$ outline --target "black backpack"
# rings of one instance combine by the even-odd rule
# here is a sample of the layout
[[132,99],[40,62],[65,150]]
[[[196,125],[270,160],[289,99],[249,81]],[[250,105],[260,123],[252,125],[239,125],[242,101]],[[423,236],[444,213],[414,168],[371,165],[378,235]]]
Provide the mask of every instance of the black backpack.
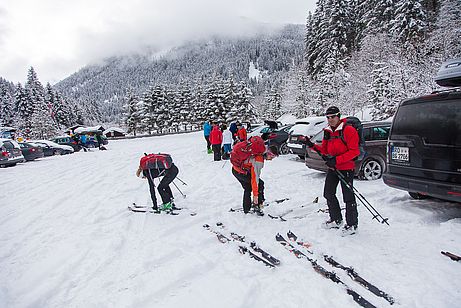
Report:
[[[359,160],[363,159],[366,154],[365,150],[364,149],[365,143],[363,131],[363,125],[359,119],[356,117],[350,116],[346,118],[346,119],[344,127],[348,125],[354,127],[357,131],[359,138],[359,147],[360,153],[356,158],[355,156],[354,160]],[[331,137],[329,131],[324,131],[324,138],[325,140],[329,140],[331,138],[340,138],[345,145],[347,146],[347,144],[344,138],[343,133],[344,128],[343,128],[339,133],[339,137]]]

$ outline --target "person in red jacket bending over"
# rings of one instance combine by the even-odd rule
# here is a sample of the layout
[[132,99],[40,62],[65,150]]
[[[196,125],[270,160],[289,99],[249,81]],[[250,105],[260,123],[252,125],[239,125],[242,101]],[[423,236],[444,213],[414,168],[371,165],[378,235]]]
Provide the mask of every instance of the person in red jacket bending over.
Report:
[[[360,154],[359,145],[359,136],[356,129],[350,125],[346,125],[346,119],[340,119],[340,111],[336,106],[332,106],[327,109],[325,114],[328,120],[328,125],[324,130],[324,137],[321,145],[314,144],[308,137],[304,137],[306,145],[319,151],[326,157],[326,164],[329,168],[327,172],[324,188],[324,197],[326,198],[329,211],[330,219],[323,224],[323,227],[328,229],[333,228],[339,229],[343,223],[343,219],[339,203],[336,194],[337,186],[340,181],[337,172],[341,173],[352,189],[353,183],[355,164],[354,159]],[[349,189],[341,180],[341,186],[343,194],[343,199],[346,205],[346,224],[342,230],[343,234],[354,234],[358,226],[358,217],[357,206],[353,190]]]
[[214,155],[214,161],[220,161],[221,159],[221,146],[223,139],[223,135],[220,129],[219,130],[219,125],[215,122],[213,122],[213,127],[211,131],[209,139],[211,144]]

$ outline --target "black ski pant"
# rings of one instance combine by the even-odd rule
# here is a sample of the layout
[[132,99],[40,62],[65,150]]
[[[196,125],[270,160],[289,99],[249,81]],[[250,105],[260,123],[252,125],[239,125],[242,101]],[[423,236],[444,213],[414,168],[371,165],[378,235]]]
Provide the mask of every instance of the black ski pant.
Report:
[[214,161],[220,161],[221,159],[221,144],[213,144],[212,147],[214,155]]
[[207,150],[210,150],[211,148],[211,141],[210,143],[209,134],[208,136],[204,136],[205,140],[206,138],[207,146]]
[[336,192],[339,181],[341,185],[343,196],[343,200],[346,205],[346,223],[351,226],[358,224],[358,217],[357,206],[355,196],[353,190],[349,189],[343,181],[342,182],[336,172],[340,172],[343,176],[347,183],[349,183],[350,187],[353,187],[354,170],[336,170],[328,169],[324,189],[324,197],[326,198],[329,211],[330,219],[333,220],[338,221],[343,219],[342,216],[339,202],[336,196]]
[[147,177],[149,185],[151,197],[153,204],[153,208],[157,209],[157,202],[156,198],[155,189],[154,179],[157,177],[163,176],[157,188],[160,194],[163,204],[171,202],[173,198],[173,194],[169,185],[176,177],[179,172],[178,168],[173,164],[169,169],[160,171],[154,169],[144,170],[143,174]]
[[[243,209],[246,214],[250,211],[252,202],[251,199],[252,190],[251,181],[251,173],[249,172],[246,174],[241,173],[237,172],[234,168],[232,168],[232,172],[239,182],[244,190],[243,199]],[[259,178],[258,189],[258,198],[259,204],[262,204],[265,199],[264,198],[264,181],[260,179]]]

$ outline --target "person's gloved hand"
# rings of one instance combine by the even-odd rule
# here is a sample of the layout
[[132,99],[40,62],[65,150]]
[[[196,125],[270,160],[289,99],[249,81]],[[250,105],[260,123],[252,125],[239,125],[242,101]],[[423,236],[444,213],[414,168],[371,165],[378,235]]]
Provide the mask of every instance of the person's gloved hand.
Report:
[[336,157],[334,156],[327,156],[325,162],[326,160],[326,165],[331,168],[335,168],[336,166]]
[[298,140],[301,142],[305,144],[309,147],[313,147],[314,145],[314,143],[312,142],[308,136],[300,136],[299,135]]
[[258,205],[259,201],[258,198],[259,200],[258,196],[253,196],[253,204]]

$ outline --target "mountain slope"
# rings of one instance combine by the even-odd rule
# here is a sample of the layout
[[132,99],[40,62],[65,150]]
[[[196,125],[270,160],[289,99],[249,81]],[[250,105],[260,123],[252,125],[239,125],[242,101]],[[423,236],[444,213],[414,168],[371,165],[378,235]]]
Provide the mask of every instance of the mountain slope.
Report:
[[[101,114],[118,115],[123,102],[127,88],[133,88],[135,93],[140,94],[151,85],[164,85],[173,87],[181,83],[198,84],[204,85],[215,76],[226,78],[230,76],[238,80],[250,83],[254,94],[258,95],[280,81],[292,65],[301,61],[304,45],[304,25],[288,25],[276,31],[260,33],[252,37],[236,38],[222,38],[216,37],[206,41],[197,41],[188,43],[170,50],[160,55],[150,52],[146,52],[128,56],[112,57],[100,64],[85,67],[60,82],[56,86],[64,95],[83,104],[100,104]],[[259,82],[249,79],[249,73],[250,63],[254,63],[256,67],[263,75]]]

